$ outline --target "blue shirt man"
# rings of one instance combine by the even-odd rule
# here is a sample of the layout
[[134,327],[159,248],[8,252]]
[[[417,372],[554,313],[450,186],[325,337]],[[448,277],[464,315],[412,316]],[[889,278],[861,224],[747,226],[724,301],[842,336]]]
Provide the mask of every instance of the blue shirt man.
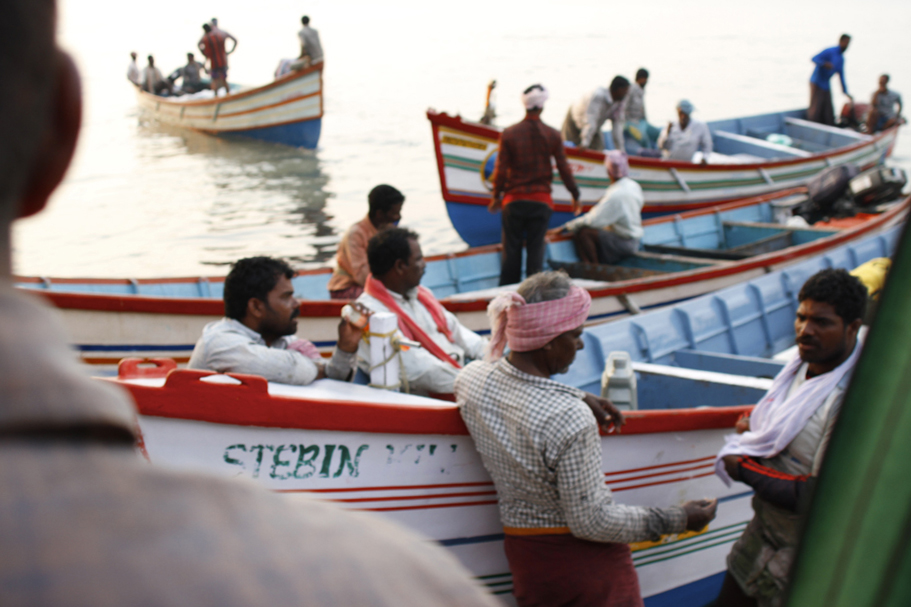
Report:
[[835,124],[830,85],[830,78],[837,73],[840,78],[843,92],[853,103],[853,98],[848,92],[844,75],[844,53],[847,49],[851,39],[849,35],[843,33],[837,46],[825,49],[811,59],[816,66],[810,79],[811,96],[807,116],[809,120],[829,125]]

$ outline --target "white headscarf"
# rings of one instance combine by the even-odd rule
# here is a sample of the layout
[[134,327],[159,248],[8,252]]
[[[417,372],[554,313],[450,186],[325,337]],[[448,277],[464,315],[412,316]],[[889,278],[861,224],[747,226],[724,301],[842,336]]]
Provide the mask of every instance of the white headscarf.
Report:
[[543,85],[537,84],[532,86],[528,92],[522,94],[522,101],[526,110],[543,109],[544,103],[549,99],[549,93]]

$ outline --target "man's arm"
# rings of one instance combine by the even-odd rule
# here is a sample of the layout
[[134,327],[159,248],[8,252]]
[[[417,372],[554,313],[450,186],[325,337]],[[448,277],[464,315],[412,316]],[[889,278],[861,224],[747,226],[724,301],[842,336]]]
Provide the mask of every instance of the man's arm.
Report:
[[713,139],[709,127],[703,122],[703,129],[701,135],[701,140],[700,147],[703,154],[704,162],[708,162],[708,157],[713,153]]
[[595,136],[600,130],[606,119],[606,101],[595,93],[592,97],[586,109],[586,122],[582,130],[580,138],[580,146],[589,149]]
[[622,114],[612,119],[612,138],[615,149],[620,151],[625,152],[625,141],[623,133],[625,126],[625,121]]
[[569,166],[562,140],[559,134],[556,134],[552,143],[551,153],[555,160],[557,168],[565,187],[570,193],[572,197],[574,205],[574,210],[577,205],[581,212],[581,204],[579,203],[580,193],[571,169]]
[[347,248],[348,258],[354,271],[352,277],[359,286],[365,286],[367,276],[370,272],[367,256],[367,245],[369,240],[362,231],[358,229],[352,233],[347,242]]
[[[453,336],[454,342],[464,350],[467,358],[478,360],[482,358],[486,347],[488,343],[488,339],[469,329],[460,323],[456,316],[447,310],[444,310],[444,314],[447,321],[447,325]],[[464,366],[466,361],[462,361]]]
[[502,196],[504,191],[508,168],[512,160],[511,146],[506,134],[504,133],[501,137],[496,161],[493,176],[492,175],[493,187],[490,202],[487,208],[493,213],[499,211],[502,204]]
[[234,52],[236,50],[238,42],[236,38],[231,35],[227,33],[225,33],[225,37],[226,41],[229,40],[233,41],[233,45],[231,49],[232,50],[226,50],[226,54],[230,54]]
[[264,345],[252,343],[242,336],[230,333],[214,337],[206,345],[206,356],[203,365],[208,369],[223,373],[242,373],[262,376],[269,381],[295,385],[308,385],[318,378],[320,369],[316,362],[296,351],[268,347]]
[[792,475],[784,473],[763,465],[756,458],[740,455],[729,455],[724,458],[725,468],[732,479],[742,482],[753,488],[756,495],[765,501],[785,510],[796,512],[799,506],[815,484],[816,477],[808,475]]
[[818,66],[830,69],[832,68],[832,64],[830,60],[830,49],[824,49],[811,59],[812,62]]

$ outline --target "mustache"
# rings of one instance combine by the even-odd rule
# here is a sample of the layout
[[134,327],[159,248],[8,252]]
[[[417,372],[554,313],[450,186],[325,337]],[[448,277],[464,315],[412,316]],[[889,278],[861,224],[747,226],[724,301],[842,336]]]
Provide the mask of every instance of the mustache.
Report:
[[292,311],[290,319],[293,320],[299,317],[301,312],[299,306]]

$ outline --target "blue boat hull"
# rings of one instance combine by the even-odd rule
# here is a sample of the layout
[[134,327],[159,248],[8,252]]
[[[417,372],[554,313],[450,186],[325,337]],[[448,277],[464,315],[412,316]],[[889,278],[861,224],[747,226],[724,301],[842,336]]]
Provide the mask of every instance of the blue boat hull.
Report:
[[321,118],[289,124],[239,131],[225,132],[216,134],[230,136],[240,136],[269,142],[310,149],[314,149],[317,147],[321,131]]

